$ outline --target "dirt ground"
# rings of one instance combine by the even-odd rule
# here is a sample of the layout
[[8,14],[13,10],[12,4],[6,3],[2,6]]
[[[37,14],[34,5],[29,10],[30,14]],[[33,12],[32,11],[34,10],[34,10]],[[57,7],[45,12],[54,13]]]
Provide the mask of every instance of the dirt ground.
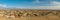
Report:
[[57,16],[53,16],[49,15],[51,16],[47,16],[35,17],[24,17],[16,18],[12,18],[0,17],[0,20],[60,20],[60,18]]

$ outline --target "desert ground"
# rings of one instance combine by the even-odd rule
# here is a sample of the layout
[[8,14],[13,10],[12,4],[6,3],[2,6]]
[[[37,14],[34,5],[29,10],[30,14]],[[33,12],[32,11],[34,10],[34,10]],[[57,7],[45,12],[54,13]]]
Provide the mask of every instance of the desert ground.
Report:
[[60,20],[60,11],[58,10],[0,10],[0,20]]

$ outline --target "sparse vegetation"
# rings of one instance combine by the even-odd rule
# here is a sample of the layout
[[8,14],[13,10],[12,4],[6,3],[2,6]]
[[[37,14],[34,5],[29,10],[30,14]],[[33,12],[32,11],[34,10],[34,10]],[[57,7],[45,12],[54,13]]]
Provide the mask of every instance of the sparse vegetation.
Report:
[[19,17],[17,18],[25,17],[30,20],[36,20],[34,19],[39,20],[44,20],[42,19],[49,20],[60,20],[60,12],[58,11],[52,10],[54,11],[50,10],[8,10],[10,11],[4,10],[0,10],[1,14],[3,14],[5,18],[5,15],[9,15],[8,16],[11,14],[14,14],[10,16],[15,16],[15,18]]

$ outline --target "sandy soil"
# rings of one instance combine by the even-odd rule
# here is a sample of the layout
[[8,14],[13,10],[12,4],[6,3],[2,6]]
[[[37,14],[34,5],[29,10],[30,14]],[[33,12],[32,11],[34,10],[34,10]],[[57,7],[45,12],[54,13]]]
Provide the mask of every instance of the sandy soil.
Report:
[[12,18],[0,17],[0,20],[60,20],[60,18],[58,16],[52,15],[47,15],[49,16],[44,16],[32,17],[24,17],[16,18]]
[[27,17],[15,18],[10,18],[0,17],[0,20],[60,20],[60,18],[55,16],[46,16],[48,17],[44,16],[42,17]]

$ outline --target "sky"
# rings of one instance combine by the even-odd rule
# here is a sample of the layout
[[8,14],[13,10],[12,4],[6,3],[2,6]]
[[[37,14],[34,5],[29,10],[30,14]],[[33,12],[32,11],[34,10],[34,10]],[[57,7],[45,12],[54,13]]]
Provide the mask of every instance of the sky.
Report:
[[60,9],[60,0],[0,0],[0,8],[16,8],[27,9]]

